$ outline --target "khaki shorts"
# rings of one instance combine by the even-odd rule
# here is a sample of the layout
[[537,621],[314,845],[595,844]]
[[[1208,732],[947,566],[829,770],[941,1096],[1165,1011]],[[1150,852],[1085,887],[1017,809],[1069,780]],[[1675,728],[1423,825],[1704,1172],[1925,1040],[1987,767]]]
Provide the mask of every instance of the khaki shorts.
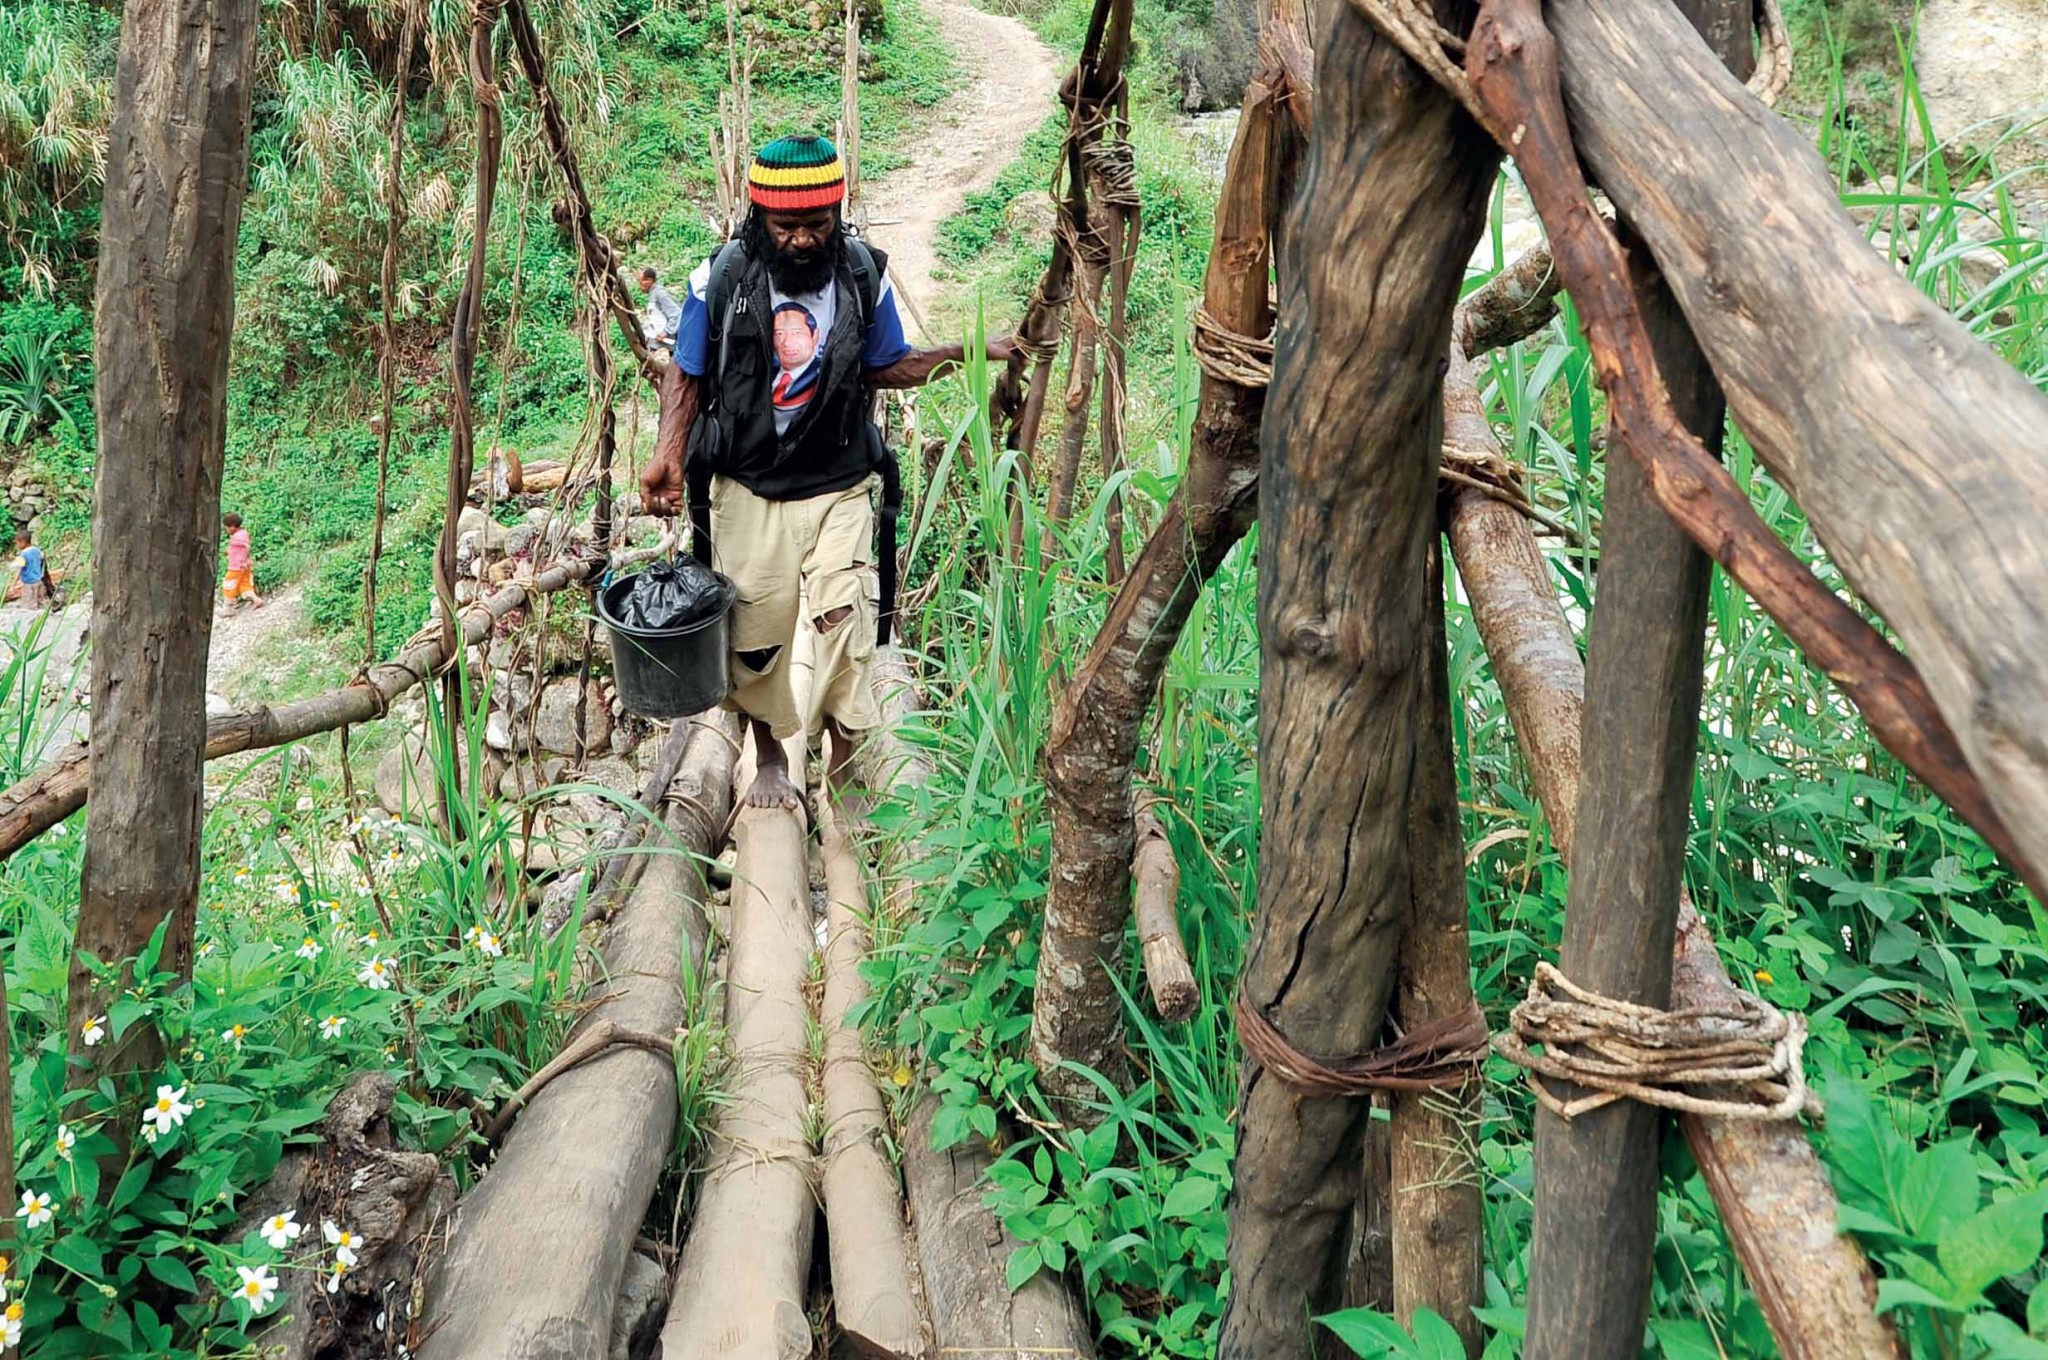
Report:
[[[722,475],[712,484],[712,537],[715,565],[736,583],[737,598],[730,625],[733,688],[727,706],[768,724],[778,740],[802,731],[815,741],[827,717],[849,732],[864,731],[880,723],[869,679],[875,639],[874,603],[871,596],[873,517],[868,483],[798,501],[768,501]],[[813,657],[815,685],[800,708],[792,683],[792,649],[806,607],[817,634]],[[853,610],[847,618],[826,629],[816,622],[840,607]]]

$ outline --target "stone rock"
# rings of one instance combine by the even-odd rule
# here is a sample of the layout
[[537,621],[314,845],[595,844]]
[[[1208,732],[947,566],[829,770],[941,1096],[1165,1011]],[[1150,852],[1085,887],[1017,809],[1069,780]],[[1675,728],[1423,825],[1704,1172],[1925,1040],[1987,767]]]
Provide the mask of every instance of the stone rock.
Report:
[[458,537],[474,533],[482,533],[491,522],[490,518],[482,509],[475,507],[467,507],[460,512],[457,524]]
[[[572,756],[578,752],[576,718],[579,685],[575,679],[569,678],[550,685],[542,692],[534,719],[535,739],[544,750]],[[608,749],[611,730],[611,719],[608,707],[597,687],[593,685],[590,690],[584,716],[585,750]]]
[[516,760],[507,768],[498,785],[500,796],[509,799],[519,799],[560,782],[568,766],[567,760],[559,757],[549,757],[543,761],[537,774],[529,761]]
[[[428,820],[439,801],[438,775],[434,761],[421,736],[415,732],[408,732],[380,758],[373,777],[373,787],[379,804],[393,816],[407,816],[419,821]],[[465,747],[457,752],[460,775],[466,780],[469,773],[468,753]]]
[[667,1309],[669,1294],[667,1272],[656,1262],[636,1252],[629,1254],[615,1302],[608,1360],[647,1360],[653,1353]]
[[[2048,140],[2037,120],[2048,111],[2048,0],[1925,0],[1915,24],[1915,69],[1936,136],[1981,147],[1993,145],[2017,125],[2034,122],[2024,135],[2038,146]],[[2009,148],[2000,161],[2017,163],[2032,159],[2027,148]]]
[[205,694],[205,713],[208,720],[212,720],[231,716],[237,711],[231,702],[219,694],[209,691]]
[[516,749],[510,719],[502,710],[494,709],[487,715],[485,731],[485,743],[494,750],[509,752]]
[[588,870],[580,869],[553,878],[542,891],[541,910],[543,922],[550,935],[558,933],[576,911],[590,874]]
[[581,771],[570,776],[575,782],[596,785],[631,798],[637,797],[643,778],[629,763],[619,757],[604,757],[588,761]]

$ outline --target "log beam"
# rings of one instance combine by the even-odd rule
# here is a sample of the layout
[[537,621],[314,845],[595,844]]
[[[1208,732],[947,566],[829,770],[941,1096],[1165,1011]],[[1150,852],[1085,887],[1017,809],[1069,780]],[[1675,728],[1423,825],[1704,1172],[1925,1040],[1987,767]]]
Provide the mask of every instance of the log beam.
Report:
[[1755,99],[1667,0],[1558,0],[1547,8],[1578,153],[1656,259],[1753,446],[1805,511],[1832,561],[1896,631],[2025,861],[2048,866],[2048,573],[2048,486],[2038,474],[2048,455],[2048,399],[1870,248],[1807,136]]
[[[456,1210],[445,1255],[428,1292],[423,1360],[606,1360],[615,1300],[636,1233],[672,1150],[678,1100],[673,1057],[626,1044],[612,1048],[548,1082],[521,1111],[494,1163]],[[690,1020],[685,1001],[702,975],[709,932],[699,860],[713,853],[733,792],[733,719],[722,714],[694,728],[678,780],[679,803],[667,821],[665,839],[601,945],[605,965],[587,1011],[565,1043],[606,1024],[630,1034],[671,1036]]]

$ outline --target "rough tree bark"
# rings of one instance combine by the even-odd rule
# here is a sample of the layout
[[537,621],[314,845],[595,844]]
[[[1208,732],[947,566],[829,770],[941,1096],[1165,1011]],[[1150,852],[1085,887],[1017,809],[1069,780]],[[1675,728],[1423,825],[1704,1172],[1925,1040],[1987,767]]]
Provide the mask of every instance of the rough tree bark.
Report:
[[921,1100],[906,1132],[904,1172],[913,1211],[927,1303],[933,1325],[937,1354],[942,1357],[1006,1357],[1010,1360],[1089,1360],[1095,1353],[1088,1317],[1060,1277],[1042,1269],[1013,1292],[1005,1281],[1006,1263],[1019,1244],[984,1203],[986,1173],[993,1160],[987,1145],[973,1139],[943,1151],[934,1150],[932,1120],[940,1101],[933,1095]]
[[[1103,626],[1058,702],[1046,746],[1045,773],[1053,827],[1053,860],[1034,998],[1033,1047],[1045,1088],[1075,1101],[1094,1094],[1093,1085],[1060,1065],[1069,1060],[1114,1075],[1120,1055],[1121,1004],[1115,987],[1129,915],[1134,838],[1130,785],[1139,734],[1165,666],[1203,585],[1257,517],[1258,429],[1266,394],[1205,373],[1186,473],[1112,603]],[[1290,87],[1268,62],[1248,89],[1218,203],[1203,304],[1220,323],[1259,338],[1272,328],[1268,286],[1273,220],[1285,190],[1294,136],[1283,114]]]
[[[1680,1122],[1781,1351],[1790,1360],[1862,1360],[1900,1355],[1896,1336],[1874,1312],[1876,1280],[1854,1240],[1838,1232],[1836,1200],[1828,1176],[1802,1129],[1791,1124],[1684,1116]],[[1535,783],[1561,857],[1573,859],[1585,671],[1528,522],[1484,494],[1467,491],[1453,500],[1452,533],[1461,575],[1528,763],[1555,771],[1553,779]],[[1733,989],[1701,920],[1681,897],[1671,999],[1677,1007],[1711,1006]],[[1466,522],[1484,516],[1483,528]]]
[[[1347,6],[1330,6],[1316,49],[1314,136],[1286,243],[1282,307],[1261,474],[1265,525],[1259,590],[1261,837],[1258,910],[1243,971],[1241,1004],[1257,1007],[1296,1048],[1344,1055],[1369,1048],[1382,1027],[1409,880],[1407,805],[1426,618],[1424,556],[1433,531],[1441,394],[1440,372],[1461,272],[1479,235],[1499,153],[1453,102]],[[1338,1302],[1346,1255],[1345,1228],[1359,1191],[1364,1100],[1306,1098],[1248,1064],[1241,1089],[1238,1173],[1230,1204],[1231,1293],[1219,1344],[1225,1360],[1311,1353],[1310,1317]],[[1440,18],[1461,25],[1468,12],[1446,5]]]
[[1559,0],[1548,8],[1576,142],[1588,167],[1658,260],[1745,432],[1774,474],[1790,488],[1845,577],[1894,627],[2010,832],[2032,864],[2048,864],[2048,514],[2048,486],[2037,473],[2048,453],[2048,399],[1891,268],[1850,219],[1808,138],[1750,96],[1668,0]]
[[[1406,1326],[1419,1308],[1430,1308],[1457,1330],[1470,1357],[1479,1356],[1483,1330],[1471,1310],[1482,1303],[1483,1205],[1477,1153],[1482,1083],[1475,1069],[1465,1086],[1437,1091],[1391,1093],[1391,1253],[1394,1314]],[[1404,1029],[1461,1014],[1472,1006],[1464,845],[1452,733],[1441,561],[1433,550],[1429,574],[1429,623],[1422,656],[1423,683],[1408,815],[1412,860],[1409,912],[1401,940],[1394,1010]]]
[[[613,1306],[634,1238],[671,1151],[677,1112],[674,1062],[642,1048],[622,1044],[558,1076],[527,1102],[487,1174],[459,1205],[427,1302],[427,1339],[419,1349],[420,1360],[604,1360],[609,1350]],[[688,1022],[686,978],[702,976],[708,932],[698,860],[716,851],[733,794],[733,720],[721,717],[698,728],[689,743],[676,791],[683,795],[667,819],[666,853],[656,854],[603,941],[603,979],[591,990],[594,1002],[567,1041],[606,1023],[634,1033],[668,1037]]]
[[92,708],[96,750],[74,961],[69,978],[70,1052],[106,1069],[146,1065],[160,1049],[153,1027],[136,1026],[133,1041],[85,1049],[79,1022],[106,1010],[107,995],[81,957],[113,963],[139,954],[160,924],[169,921],[159,967],[189,977],[199,878],[206,678],[212,617],[237,235],[245,191],[257,21],[255,0],[129,0],[124,12],[100,231],[95,338],[98,451],[92,542],[94,565]]
[[[1607,996],[1659,1007],[1669,1005],[1672,951],[1689,821],[1698,729],[1710,560],[1656,504],[1635,458],[1609,456],[1602,537],[1602,568],[1590,627],[1579,818],[1585,834],[1576,846],[1559,961],[1566,976]],[[1536,1208],[1532,1247],[1528,1345],[1532,1360],[1631,1360],[1641,1350],[1656,1227],[1661,1117],[1654,1108],[1624,1101],[1569,1121],[1539,1108],[1536,1117]],[[1726,403],[1684,319],[1645,251],[1630,251],[1630,279],[1658,368],[1680,421],[1718,455],[1725,431]],[[1719,59],[1733,67],[1738,85],[1751,66],[1749,0],[1688,0],[1692,21],[1722,38]],[[1619,454],[1629,433],[1610,425],[1610,449]]]

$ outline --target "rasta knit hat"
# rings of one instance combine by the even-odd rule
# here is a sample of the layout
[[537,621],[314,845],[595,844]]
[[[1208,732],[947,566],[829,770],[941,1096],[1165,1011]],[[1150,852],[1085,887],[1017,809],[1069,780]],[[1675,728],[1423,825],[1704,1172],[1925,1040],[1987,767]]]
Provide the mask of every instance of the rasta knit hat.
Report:
[[838,152],[831,140],[816,136],[791,136],[772,141],[758,152],[749,168],[749,191],[752,203],[769,210],[807,210],[840,204],[845,196],[845,174]]

